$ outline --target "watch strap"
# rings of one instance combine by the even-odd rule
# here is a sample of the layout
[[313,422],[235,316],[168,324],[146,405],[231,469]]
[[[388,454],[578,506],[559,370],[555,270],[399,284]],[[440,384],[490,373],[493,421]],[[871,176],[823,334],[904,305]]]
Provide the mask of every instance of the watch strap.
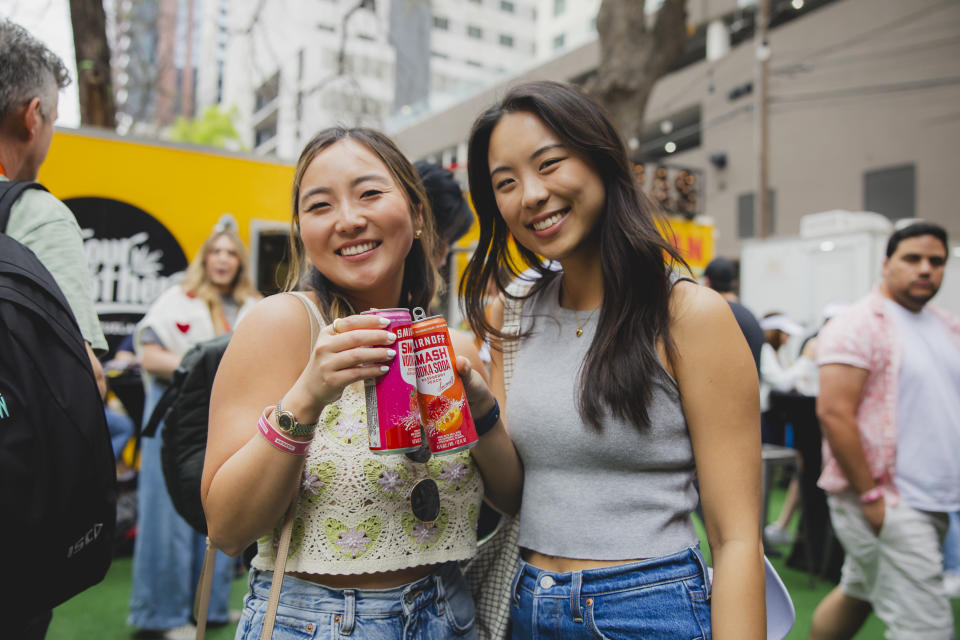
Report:
[[475,429],[478,437],[481,437],[491,430],[496,425],[500,418],[500,411],[498,403],[494,398],[494,403],[491,409],[486,414],[479,418],[475,418],[474,421]]
[[277,403],[275,411],[278,428],[281,432],[289,436],[296,437],[307,437],[312,435],[319,424],[319,422],[308,424],[298,422],[292,413],[283,409],[281,405],[282,400]]

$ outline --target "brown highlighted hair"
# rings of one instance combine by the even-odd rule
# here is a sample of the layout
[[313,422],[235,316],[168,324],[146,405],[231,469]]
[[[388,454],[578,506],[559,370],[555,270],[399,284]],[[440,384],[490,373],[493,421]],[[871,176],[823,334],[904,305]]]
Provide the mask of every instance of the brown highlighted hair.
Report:
[[647,406],[652,396],[654,376],[661,367],[656,347],[662,339],[670,359],[676,352],[670,336],[669,299],[673,266],[685,265],[675,248],[664,240],[654,222],[654,205],[641,193],[624,142],[601,107],[577,89],[567,84],[541,81],[517,85],[474,121],[468,145],[468,172],[471,195],[479,219],[480,233],[478,244],[460,284],[466,314],[473,329],[504,340],[509,338],[494,329],[484,315],[485,287],[491,277],[505,298],[507,285],[525,268],[533,268],[540,276],[523,299],[536,295],[560,274],[545,268],[537,255],[517,243],[521,264],[515,264],[508,251],[509,230],[496,204],[488,160],[491,134],[503,115],[522,111],[537,116],[561,141],[566,148],[586,159],[605,185],[605,206],[597,222],[603,281],[603,299],[596,332],[580,371],[578,408],[583,421],[599,429],[601,418],[608,414],[641,427],[649,426]]
[[398,306],[412,308],[417,306],[428,308],[439,278],[430,258],[437,242],[433,215],[420,178],[413,166],[391,139],[379,132],[368,128],[331,127],[320,131],[305,146],[298,160],[293,181],[290,244],[291,263],[285,287],[288,292],[306,286],[316,293],[324,317],[329,320],[358,312],[344,293],[318,270],[306,260],[299,227],[299,205],[301,184],[307,168],[319,154],[336,143],[348,139],[362,144],[381,160],[405,195],[410,208],[410,215],[415,221],[419,213],[422,223],[420,237],[415,239],[405,260],[401,294]]

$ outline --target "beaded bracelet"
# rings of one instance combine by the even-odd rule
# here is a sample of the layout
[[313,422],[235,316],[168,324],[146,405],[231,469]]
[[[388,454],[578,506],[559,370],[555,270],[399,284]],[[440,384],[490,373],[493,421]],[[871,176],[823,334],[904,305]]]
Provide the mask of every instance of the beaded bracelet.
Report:
[[495,398],[494,401],[494,405],[486,414],[479,418],[474,418],[474,423],[476,431],[478,437],[482,436],[494,428],[500,418],[500,408]]
[[864,504],[877,501],[884,497],[883,490],[878,486],[876,486],[871,489],[859,495],[860,502]]
[[273,407],[268,407],[261,415],[258,421],[258,429],[260,433],[266,440],[270,444],[283,452],[295,455],[306,455],[313,438],[306,441],[299,441],[288,438],[277,430],[268,420],[268,413],[272,411]]

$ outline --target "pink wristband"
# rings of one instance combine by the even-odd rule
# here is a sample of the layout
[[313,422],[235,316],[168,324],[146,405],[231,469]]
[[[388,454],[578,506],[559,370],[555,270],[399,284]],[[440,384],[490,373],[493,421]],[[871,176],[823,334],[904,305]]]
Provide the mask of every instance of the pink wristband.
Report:
[[871,489],[859,495],[859,499],[861,503],[869,503],[877,501],[884,497],[883,490],[878,486],[876,486]]
[[302,455],[306,454],[313,439],[306,441],[299,441],[289,438],[275,429],[269,421],[267,416],[272,407],[263,412],[258,421],[258,427],[259,431],[267,441],[270,444],[281,451],[295,455]]

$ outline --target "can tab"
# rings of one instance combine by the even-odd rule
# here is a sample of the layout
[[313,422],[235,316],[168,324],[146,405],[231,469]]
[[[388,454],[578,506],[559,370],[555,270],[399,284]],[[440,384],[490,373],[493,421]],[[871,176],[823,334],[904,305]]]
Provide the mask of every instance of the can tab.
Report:
[[418,321],[422,320],[426,318],[426,314],[425,310],[421,307],[415,307],[412,312],[413,317],[414,321]]

